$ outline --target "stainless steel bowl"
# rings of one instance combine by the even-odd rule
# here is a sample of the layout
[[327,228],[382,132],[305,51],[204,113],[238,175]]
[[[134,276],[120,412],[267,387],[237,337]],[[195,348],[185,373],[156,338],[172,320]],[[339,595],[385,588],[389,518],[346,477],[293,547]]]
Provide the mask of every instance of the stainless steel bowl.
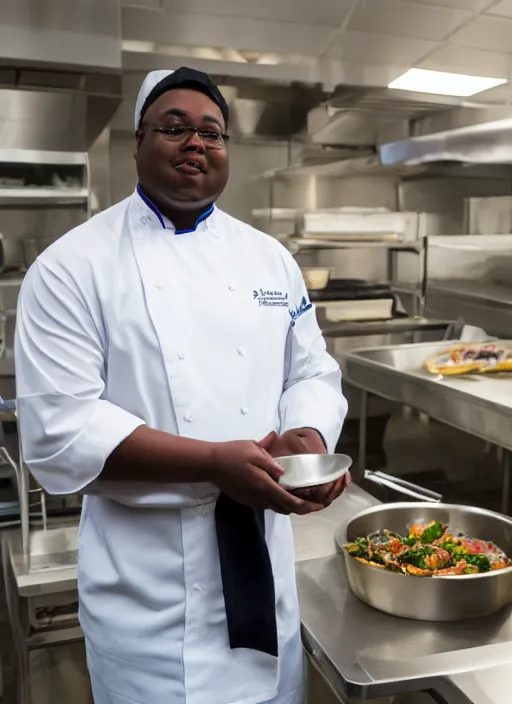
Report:
[[305,454],[292,456],[276,458],[276,462],[282,466],[285,472],[280,481],[282,485],[292,489],[296,489],[322,485],[336,480],[347,473],[352,463],[352,458],[342,454]]
[[348,555],[342,546],[358,537],[387,528],[393,531],[404,533],[410,525],[437,520],[446,523],[453,529],[463,531],[474,537],[493,542],[506,552],[508,556],[512,556],[512,519],[497,513],[478,508],[447,504],[419,503],[393,503],[373,507],[358,514],[338,530],[336,538],[337,544],[344,554],[347,577],[351,590],[362,601],[376,609],[396,616],[423,621],[455,621],[479,617],[490,614],[512,603],[512,567],[494,572],[472,575],[426,578],[405,576],[363,564]]

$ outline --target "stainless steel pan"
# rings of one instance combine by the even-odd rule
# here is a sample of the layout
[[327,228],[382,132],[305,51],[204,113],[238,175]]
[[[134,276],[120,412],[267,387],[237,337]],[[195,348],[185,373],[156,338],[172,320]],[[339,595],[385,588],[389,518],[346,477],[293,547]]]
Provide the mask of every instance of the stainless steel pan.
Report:
[[512,603],[512,567],[499,571],[473,575],[427,578],[405,576],[366,565],[349,556],[343,548],[345,543],[385,528],[404,533],[411,524],[438,520],[447,524],[454,529],[463,531],[474,537],[493,542],[512,557],[512,519],[497,513],[474,507],[437,503],[408,503],[381,504],[359,513],[338,530],[336,540],[339,548],[344,553],[346,570],[349,584],[354,594],[361,600],[372,607],[395,616],[424,621],[455,621],[479,617],[490,614]]

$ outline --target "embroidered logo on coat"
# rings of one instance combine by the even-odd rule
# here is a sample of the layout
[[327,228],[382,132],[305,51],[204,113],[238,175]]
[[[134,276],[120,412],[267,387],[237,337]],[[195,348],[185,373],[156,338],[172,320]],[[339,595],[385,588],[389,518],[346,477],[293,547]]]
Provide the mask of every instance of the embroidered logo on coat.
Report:
[[299,318],[313,307],[306,297],[303,297],[300,305],[295,309],[289,309],[289,313],[291,318],[291,325],[294,326],[297,319]]
[[253,299],[258,301],[259,306],[280,307],[289,307],[288,293],[284,293],[280,291],[259,289],[253,291]]

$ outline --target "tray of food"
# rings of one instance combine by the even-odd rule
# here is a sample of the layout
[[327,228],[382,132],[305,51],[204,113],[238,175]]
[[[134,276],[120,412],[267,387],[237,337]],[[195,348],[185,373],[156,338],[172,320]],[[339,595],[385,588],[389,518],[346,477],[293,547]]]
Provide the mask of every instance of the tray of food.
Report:
[[483,374],[501,372],[512,372],[512,346],[508,343],[497,341],[495,342],[467,343],[456,344],[437,352],[426,360],[425,368],[434,375],[451,376],[470,374]]
[[512,604],[512,518],[481,508],[429,502],[385,504],[362,511],[338,530],[336,538],[338,547],[343,554],[348,582],[353,593],[369,606],[396,616],[424,621],[456,621],[488,615]]

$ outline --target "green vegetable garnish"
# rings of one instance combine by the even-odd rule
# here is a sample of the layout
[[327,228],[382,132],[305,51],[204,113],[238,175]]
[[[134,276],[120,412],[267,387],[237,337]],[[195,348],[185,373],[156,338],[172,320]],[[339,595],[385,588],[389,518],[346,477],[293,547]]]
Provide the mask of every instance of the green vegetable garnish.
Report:
[[466,555],[464,558],[468,565],[473,566],[477,568],[479,573],[487,572],[491,570],[491,563],[489,559],[486,555],[480,554],[474,555]]
[[445,526],[439,522],[432,521],[424,530],[420,537],[420,541],[425,544],[430,543],[442,537],[446,531],[446,526]]
[[371,561],[372,561],[378,564],[385,565],[386,565],[386,563],[382,556],[377,552],[373,552],[375,553],[372,555]]
[[401,556],[400,561],[403,561],[422,569],[428,569],[427,565],[425,561],[425,557],[431,555],[435,552],[434,549],[428,546],[422,546],[417,548],[413,548],[405,553]]
[[406,537],[408,538],[404,538],[402,542],[407,546],[411,547],[415,545],[418,541],[419,540],[415,537]]
[[451,555],[453,555],[454,551],[459,547],[456,543],[451,540],[447,541],[439,544],[439,547],[445,550]]
[[352,557],[358,557],[369,560],[368,542],[366,538],[356,538],[354,542],[347,545],[345,547],[347,551]]

